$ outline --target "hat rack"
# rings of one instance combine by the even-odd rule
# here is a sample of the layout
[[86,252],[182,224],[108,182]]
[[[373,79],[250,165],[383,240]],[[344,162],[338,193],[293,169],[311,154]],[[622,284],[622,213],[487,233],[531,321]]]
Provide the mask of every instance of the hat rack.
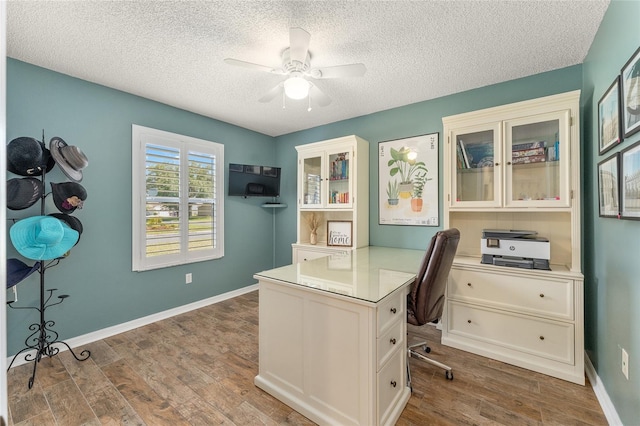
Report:
[[[62,345],[68,350],[77,361],[86,361],[92,353],[87,349],[83,350],[78,354],[65,342],[59,339],[59,334],[53,330],[56,322],[45,317],[45,313],[48,308],[61,304],[70,295],[62,294],[54,298],[55,288],[45,289],[45,273],[47,269],[57,266],[65,257],[67,253],[62,256],[51,260],[46,265],[44,261],[40,261],[39,270],[39,306],[13,306],[15,300],[6,304],[13,309],[21,309],[36,310],[39,314],[39,322],[31,324],[28,328],[32,333],[25,340],[25,347],[14,355],[6,371],[11,368],[17,358],[24,353],[24,362],[33,362],[32,374],[28,382],[28,388],[31,389],[34,383],[38,364],[43,357],[52,357],[58,354]],[[45,199],[52,192],[46,193],[46,167],[42,168],[41,179],[43,189],[40,201],[40,215],[45,217]],[[42,139],[43,145],[45,140],[44,129]]]

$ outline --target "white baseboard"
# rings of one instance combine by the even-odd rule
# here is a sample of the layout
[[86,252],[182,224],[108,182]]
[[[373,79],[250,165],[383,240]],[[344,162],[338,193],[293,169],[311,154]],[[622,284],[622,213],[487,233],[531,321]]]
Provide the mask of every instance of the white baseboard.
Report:
[[608,395],[604,386],[590,360],[587,353],[585,351],[585,370],[597,398],[608,422],[612,426],[622,426],[623,424],[613,404]]
[[[66,340],[65,341],[72,349],[81,346],[118,334],[165,319],[229,299],[259,289],[258,283],[249,286],[219,295],[150,315],[120,324]],[[26,363],[31,361],[25,361],[25,356],[31,354],[30,359],[35,356],[35,350],[23,352],[13,363],[12,368]],[[62,352],[68,349],[64,344],[54,345]],[[13,356],[7,358],[7,366],[12,360]]]

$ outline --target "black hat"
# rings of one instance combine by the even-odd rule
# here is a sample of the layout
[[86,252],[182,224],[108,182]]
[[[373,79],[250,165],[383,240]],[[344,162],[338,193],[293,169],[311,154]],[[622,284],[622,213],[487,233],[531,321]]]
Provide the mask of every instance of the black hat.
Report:
[[[70,227],[76,231],[79,233],[78,242],[83,231],[83,226],[80,220],[77,218],[68,214],[62,213],[53,213],[48,215],[58,219],[66,223]],[[77,241],[76,244],[77,246]]]
[[58,137],[55,137],[51,139],[49,147],[51,154],[66,176],[73,181],[79,182],[83,179],[82,169],[88,166],[88,160],[84,153],[80,149],[75,146],[69,146],[65,141]]
[[60,212],[69,214],[75,211],[76,208],[82,208],[83,204],[87,197],[87,192],[79,183],[71,182],[55,183],[51,182],[52,191],[54,204]]
[[14,210],[20,210],[28,208],[37,202],[43,196],[43,184],[39,179],[29,177],[27,178],[14,178],[7,181],[7,208]]
[[35,262],[33,266],[30,267],[20,260],[15,258],[7,259],[7,279],[6,284],[8,288],[12,287],[28,277],[40,267],[40,262]]
[[11,141],[7,146],[7,169],[12,173],[23,176],[38,176],[42,174],[43,170],[50,171],[55,165],[55,159],[50,155],[50,151],[45,147],[44,143],[29,137],[19,137]]

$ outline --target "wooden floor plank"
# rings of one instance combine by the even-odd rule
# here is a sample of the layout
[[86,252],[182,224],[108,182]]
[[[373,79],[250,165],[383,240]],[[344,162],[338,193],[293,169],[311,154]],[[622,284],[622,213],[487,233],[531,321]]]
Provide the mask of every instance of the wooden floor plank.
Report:
[[77,386],[71,378],[53,385],[44,389],[44,394],[51,409],[53,416],[59,425],[100,425],[100,422],[95,415]]
[[[259,291],[247,294],[119,334],[85,346],[92,354],[89,360],[78,363],[68,351],[39,363],[34,387],[29,391],[27,384],[33,368],[31,363],[12,368],[8,373],[10,426],[73,426],[85,424],[162,426],[191,425],[195,426],[260,424],[309,426],[315,424],[254,385],[253,381],[258,372],[258,317]],[[409,325],[408,342],[427,340],[433,351],[428,355],[454,367],[454,381],[447,380],[442,370],[417,359],[410,359],[413,393],[398,421],[398,426],[507,425],[576,425],[595,426],[606,425],[606,419],[590,385],[582,386],[439,344],[441,332],[431,325],[419,327]]]

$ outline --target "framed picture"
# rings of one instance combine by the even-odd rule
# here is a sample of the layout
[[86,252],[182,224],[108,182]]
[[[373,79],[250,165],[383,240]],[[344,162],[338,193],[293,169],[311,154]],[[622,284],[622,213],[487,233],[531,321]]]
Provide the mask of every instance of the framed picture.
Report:
[[327,246],[337,246],[352,247],[352,221],[327,221]]
[[598,182],[599,204],[599,217],[620,217],[619,194],[619,172],[618,159],[619,155],[616,153],[598,164]]
[[602,154],[612,148],[617,144],[621,142],[620,131],[620,119],[619,121],[620,109],[619,94],[620,92],[619,77],[617,77],[607,90],[598,103],[599,143],[599,154]]
[[640,48],[638,48],[629,60],[624,66],[621,71],[622,101],[622,111],[624,136],[627,137],[640,130]]
[[620,161],[621,165],[620,179],[621,187],[621,218],[640,220],[640,141],[620,153],[621,157]]
[[379,201],[379,225],[389,225],[439,226],[439,208],[438,159],[439,133],[433,133],[402,139],[380,142],[378,147],[379,165]]

